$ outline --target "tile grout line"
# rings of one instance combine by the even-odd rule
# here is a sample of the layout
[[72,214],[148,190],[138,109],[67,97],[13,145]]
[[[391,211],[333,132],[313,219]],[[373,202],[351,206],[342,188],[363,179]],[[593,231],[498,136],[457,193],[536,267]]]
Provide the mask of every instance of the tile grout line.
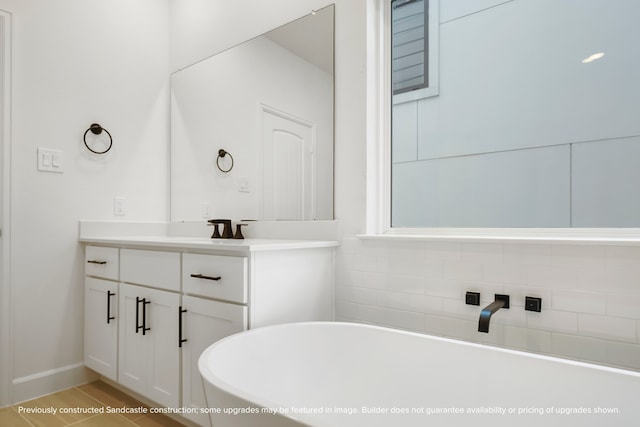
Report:
[[[91,419],[99,417],[101,415],[105,415],[105,414],[104,414],[97,414],[90,417],[65,425],[64,427],[69,427],[79,425]],[[135,427],[139,426],[136,424],[124,417],[119,414],[107,414],[106,415],[113,416],[120,418],[126,422],[130,423],[132,427],[137,426]]]
[[[91,395],[87,392],[83,390],[78,387],[75,387],[76,389],[102,405],[106,408],[107,407],[111,407],[110,405],[104,402],[103,402],[96,397]],[[138,426],[138,424],[134,422],[134,420],[129,419],[125,417],[120,414],[106,414],[109,415],[114,415],[125,420],[125,421],[130,423],[133,426]],[[93,418],[98,416],[101,414],[98,414],[86,419],[88,419]],[[64,427],[66,427],[77,424],[77,423],[82,421],[77,422]],[[115,397],[109,392],[108,394],[115,399]],[[87,383],[90,384],[92,383]],[[126,402],[121,402],[124,403]]]
[[32,423],[25,417],[16,410],[14,405],[10,406],[9,408],[12,410],[22,419],[29,425],[33,427],[37,427]]
[[[75,390],[85,395],[94,401],[101,405],[105,406],[105,404],[101,402],[92,396],[88,395],[87,393],[79,389],[77,385],[76,387],[72,387],[62,390],[34,399],[30,401],[35,403],[47,397],[54,396],[69,390]],[[29,419],[21,414],[15,409],[15,405],[12,405],[11,408],[13,410],[23,419],[31,426],[36,427]],[[65,427],[78,424],[89,419],[96,417],[98,415],[94,415],[77,421],[70,424],[65,424]]]
[[[76,390],[101,406],[105,407],[110,406],[81,389],[80,386],[76,386],[40,397],[29,401],[36,404],[42,399],[50,396],[54,396],[62,392],[70,390]],[[7,408],[12,411],[28,424],[29,426],[36,427],[28,418],[18,412],[15,405],[11,405]],[[103,414],[97,414],[75,421],[69,424],[65,424],[64,427],[79,425],[86,421],[97,417]],[[114,415],[128,423],[132,426],[139,426],[132,420],[130,420],[119,414],[116,413],[107,415]]]
[[[93,400],[106,407],[107,406],[108,406],[107,404],[99,400],[95,397],[91,395],[83,390],[79,388],[79,385],[78,387],[74,387],[74,389],[78,390],[78,391],[87,396]],[[83,384],[86,385],[88,385],[87,384]],[[89,384],[91,383],[87,383]]]
[[[126,420],[128,422],[133,426],[139,427],[141,425],[136,422],[145,417],[145,414],[139,414],[137,417],[131,418],[126,417],[121,414],[115,413],[106,415],[115,415]],[[96,397],[91,395],[87,392],[78,388],[81,386],[77,386],[78,390],[106,407],[110,405],[100,400]],[[138,405],[147,406],[145,403],[138,400],[134,397],[127,394],[127,396],[134,400]],[[116,397],[109,392],[108,395],[113,398],[117,400],[124,405],[129,406],[128,402],[121,401]],[[110,387],[112,387],[108,383],[103,383]],[[113,390],[119,391],[117,388]],[[97,415],[90,417],[91,419]],[[97,382],[101,380],[97,380]],[[72,424],[75,425],[76,423]]]

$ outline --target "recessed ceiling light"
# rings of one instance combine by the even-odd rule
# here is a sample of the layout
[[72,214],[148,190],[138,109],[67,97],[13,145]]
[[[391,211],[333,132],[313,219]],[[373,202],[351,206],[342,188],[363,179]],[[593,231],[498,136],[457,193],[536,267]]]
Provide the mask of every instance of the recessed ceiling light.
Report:
[[582,60],[582,63],[589,63],[593,61],[601,58],[604,56],[604,52],[600,52],[593,54],[586,58]]

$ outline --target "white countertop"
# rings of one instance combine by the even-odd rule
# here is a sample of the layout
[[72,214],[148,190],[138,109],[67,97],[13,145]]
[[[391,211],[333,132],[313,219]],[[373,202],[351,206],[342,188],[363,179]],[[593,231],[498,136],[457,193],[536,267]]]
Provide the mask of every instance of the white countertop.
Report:
[[217,250],[247,252],[262,251],[333,247],[339,246],[337,241],[301,240],[257,239],[213,239],[206,237],[157,236],[130,236],[80,236],[80,243],[125,246],[140,246],[154,248],[189,249],[206,250]]

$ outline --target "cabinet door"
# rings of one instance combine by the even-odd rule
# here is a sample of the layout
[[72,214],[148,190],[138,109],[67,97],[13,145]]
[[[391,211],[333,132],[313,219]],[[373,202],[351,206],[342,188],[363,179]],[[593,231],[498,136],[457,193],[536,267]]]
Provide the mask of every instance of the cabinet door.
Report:
[[119,329],[119,359],[118,379],[119,383],[141,394],[146,395],[146,361],[148,357],[144,337],[139,328],[141,324],[140,317],[142,313],[141,307],[137,299],[142,297],[140,292],[145,292],[145,289],[135,286],[121,283],[119,286],[120,290],[119,301],[120,316]]
[[118,328],[118,316],[117,283],[94,278],[88,277],[85,280],[85,319],[84,342],[84,357],[85,365],[106,377],[116,381],[117,375],[117,350]]
[[121,310],[119,364],[118,381],[125,386],[164,406],[177,408],[180,404],[180,384],[178,336],[178,314],[180,298],[179,294],[127,284],[120,284],[120,304]]
[[180,300],[181,295],[159,290],[147,290],[148,294],[146,299],[151,301],[147,307],[145,325],[149,328],[144,337],[148,340],[149,350],[149,356],[147,360],[147,397],[167,407],[180,407],[180,351],[178,341],[178,319]]
[[[182,355],[183,407],[196,408],[206,407],[201,377],[198,368],[198,360],[203,350],[216,341],[230,335],[247,329],[247,307],[187,296],[183,296],[182,308],[187,311],[182,314],[182,337],[187,340],[182,345]],[[209,425],[208,417],[203,414],[190,414],[184,416],[205,427]]]

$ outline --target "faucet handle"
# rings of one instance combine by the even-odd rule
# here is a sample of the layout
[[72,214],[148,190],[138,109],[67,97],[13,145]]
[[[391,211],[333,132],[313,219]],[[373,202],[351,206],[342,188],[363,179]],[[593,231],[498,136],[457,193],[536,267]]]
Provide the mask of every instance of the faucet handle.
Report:
[[221,236],[219,230],[219,223],[215,222],[212,222],[212,220],[209,220],[207,226],[213,226],[214,228],[214,230],[211,236],[212,239],[217,238],[221,238]]
[[242,233],[241,227],[249,225],[245,223],[238,223],[240,224],[236,224],[236,231],[234,236],[232,237],[235,239],[244,239],[244,237]]
[[[218,231],[218,236],[216,237],[215,238],[220,238],[228,239],[233,238],[232,225],[232,223],[230,219],[211,219],[206,222],[208,222],[215,225],[219,224],[223,224],[224,226],[223,231],[221,236],[220,236]],[[213,238],[215,237],[213,235],[212,238]],[[214,233],[215,235],[215,231],[214,229]]]
[[474,305],[479,306],[480,304],[480,294],[479,292],[475,292],[467,291],[465,295],[465,303],[468,305]]

